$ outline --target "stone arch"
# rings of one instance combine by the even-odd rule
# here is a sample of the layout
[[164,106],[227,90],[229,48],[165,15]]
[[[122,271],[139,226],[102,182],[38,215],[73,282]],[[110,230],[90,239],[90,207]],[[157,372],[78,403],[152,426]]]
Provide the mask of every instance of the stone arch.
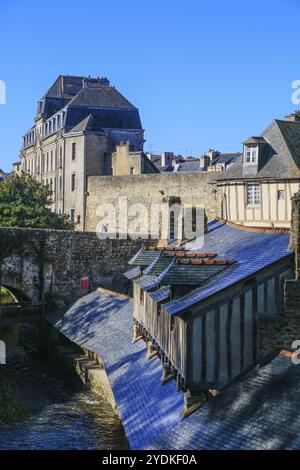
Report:
[[19,289],[9,285],[2,283],[2,286],[8,290],[11,294],[13,298],[14,298],[16,303],[23,302],[30,302],[31,300],[27,294],[23,292]]

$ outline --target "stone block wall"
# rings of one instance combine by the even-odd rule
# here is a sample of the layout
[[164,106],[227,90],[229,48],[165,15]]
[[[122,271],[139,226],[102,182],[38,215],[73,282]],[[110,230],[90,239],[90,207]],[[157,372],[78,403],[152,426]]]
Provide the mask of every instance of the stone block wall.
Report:
[[175,198],[180,201],[180,205],[187,204],[200,205],[204,208],[206,217],[208,221],[220,216],[220,206],[221,208],[220,195],[215,191],[214,184],[215,175],[209,174],[205,172],[193,172],[189,173],[171,173],[149,174],[122,176],[94,176],[88,177],[88,187],[86,218],[86,231],[95,231],[100,219],[96,212],[98,207],[102,204],[111,204],[118,209],[118,200],[120,196],[127,197],[128,205],[135,204],[142,204],[146,206],[150,213],[150,205],[165,203]]
[[80,281],[84,276],[89,278],[90,290],[94,290],[99,286],[126,293],[129,287],[129,282],[122,274],[127,268],[127,262],[142,247],[143,241],[125,240],[100,240],[95,233],[54,230],[16,229],[0,228],[0,234],[6,232],[14,232],[23,233],[27,240],[23,254],[15,254],[7,258],[3,267],[3,284],[23,292],[31,300],[37,301],[41,299],[41,270],[43,271],[44,291],[50,293],[66,302],[72,301],[84,294],[80,289]]

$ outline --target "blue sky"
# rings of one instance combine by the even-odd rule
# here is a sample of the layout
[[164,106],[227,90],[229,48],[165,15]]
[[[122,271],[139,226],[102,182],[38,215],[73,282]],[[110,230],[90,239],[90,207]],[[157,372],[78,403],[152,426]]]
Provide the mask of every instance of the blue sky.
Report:
[[0,167],[10,171],[12,161],[17,161],[22,134],[32,125],[37,101],[59,74],[100,76],[106,75],[117,88],[139,108],[146,137],[145,149],[155,151],[165,150],[197,155],[211,147],[225,151],[240,151],[242,140],[263,131],[272,118],[279,118],[296,109],[291,100],[291,83],[300,78],[299,0],[226,0],[201,1],[197,0],[137,0],[41,1],[0,0],[0,80],[5,81],[7,88],[7,105],[0,105]]

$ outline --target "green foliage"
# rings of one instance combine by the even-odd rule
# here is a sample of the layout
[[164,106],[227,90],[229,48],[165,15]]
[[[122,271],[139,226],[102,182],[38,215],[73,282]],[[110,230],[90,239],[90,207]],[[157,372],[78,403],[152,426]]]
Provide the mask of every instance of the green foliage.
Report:
[[2,303],[11,303],[15,302],[15,300],[11,293],[4,287],[2,286],[0,286],[0,294]]
[[45,187],[28,175],[22,173],[21,177],[16,175],[0,183],[0,226],[7,227],[22,227],[48,229],[54,229],[71,230],[75,227],[64,217],[54,213],[50,210],[49,205],[51,201],[51,193],[48,187]]
[[10,424],[18,421],[25,417],[25,411],[17,402],[14,397],[12,389],[3,376],[0,373],[0,423],[6,424]]

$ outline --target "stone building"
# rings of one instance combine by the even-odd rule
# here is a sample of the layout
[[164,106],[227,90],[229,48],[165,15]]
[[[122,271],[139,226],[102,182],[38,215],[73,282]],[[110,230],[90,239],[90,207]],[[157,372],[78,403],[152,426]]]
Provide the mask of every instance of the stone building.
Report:
[[[128,165],[122,176],[88,176],[88,186],[86,220],[86,231],[101,231],[103,224],[101,208],[109,205],[115,209],[119,227],[128,221],[128,235],[136,235],[135,226],[129,216],[130,209],[136,204],[142,205],[146,213],[144,219],[149,228],[158,226],[153,217],[152,208],[158,206],[177,204],[182,208],[189,205],[203,209],[206,220],[213,220],[219,215],[220,201],[214,185],[214,174],[206,172],[143,173],[128,174]],[[122,198],[126,199],[128,212],[124,211],[120,203]],[[164,238],[163,229],[159,234]],[[106,220],[105,224],[110,221]]]
[[18,162],[13,163],[13,175],[17,175],[20,176],[22,172],[22,162],[20,161],[16,161]]
[[123,142],[116,146],[116,151],[112,155],[112,176],[118,176],[137,175],[153,173],[159,173],[159,171],[152,161],[150,160],[144,152],[140,151],[131,151],[131,145],[129,141]]
[[87,178],[92,175],[112,175],[112,155],[120,141],[129,141],[131,151],[138,152],[143,150],[144,134],[141,124],[138,109],[134,106],[112,86],[107,78],[98,78],[67,76],[59,76],[39,102],[34,125],[23,137],[21,153],[22,170],[30,174],[49,187],[52,192],[52,210],[70,217],[75,223],[77,229],[84,230],[86,206]]
[[243,158],[239,159],[226,171],[217,177],[218,188],[221,192],[222,205],[221,214],[223,218],[239,224],[254,226],[262,226],[289,227],[291,218],[291,197],[299,190],[300,178],[300,117],[297,113],[293,115],[287,116],[285,120],[274,120],[261,135],[252,137],[244,142]]

